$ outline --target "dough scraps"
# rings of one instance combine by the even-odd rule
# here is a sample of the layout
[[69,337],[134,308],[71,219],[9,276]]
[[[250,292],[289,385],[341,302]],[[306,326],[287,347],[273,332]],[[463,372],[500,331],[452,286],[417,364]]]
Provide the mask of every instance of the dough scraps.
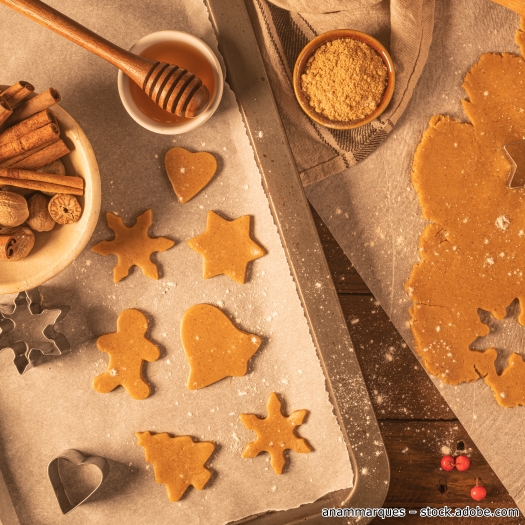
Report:
[[263,451],[269,452],[271,459],[271,464],[275,472],[280,475],[286,462],[284,454],[285,450],[290,449],[300,453],[307,453],[313,450],[306,440],[295,435],[294,429],[303,423],[308,411],[303,409],[295,411],[288,417],[284,416],[281,411],[281,402],[276,393],[272,392],[267,403],[268,418],[261,418],[253,414],[241,414],[240,419],[246,428],[254,431],[257,435],[257,439],[247,445],[242,455],[243,458],[253,458]]
[[224,219],[214,212],[209,210],[207,218],[207,227],[204,233],[187,241],[188,246],[204,257],[204,279],[223,274],[240,283],[245,283],[247,266],[249,262],[261,257],[266,254],[265,250],[250,237],[251,216],[246,215],[231,221]]
[[116,233],[113,240],[100,242],[91,248],[92,251],[105,256],[112,254],[117,256],[118,262],[114,269],[114,283],[118,282],[128,275],[131,267],[135,265],[141,268],[144,275],[154,279],[158,279],[158,267],[150,258],[154,252],[162,252],[174,246],[175,242],[164,237],[153,238],[148,235],[148,231],[152,223],[152,210],[147,210],[138,217],[135,224],[131,227],[127,227],[122,218],[110,212],[106,214],[108,227]]
[[[463,86],[471,100],[463,100],[463,107],[472,124],[459,122],[444,116],[434,116],[416,151],[413,166],[412,180],[421,204],[424,218],[430,221],[421,235],[419,247],[421,260],[414,267],[406,286],[414,305],[411,311],[415,348],[427,370],[449,384],[474,381],[481,377],[492,388],[498,404],[507,407],[525,405],[525,363],[518,353],[511,354],[506,367],[500,375],[496,372],[497,349],[493,348],[481,351],[469,348],[475,340],[490,333],[489,327],[480,320],[478,309],[489,311],[497,320],[505,317],[507,307],[515,298],[519,299],[521,311],[518,322],[525,326],[525,188],[511,189],[507,184],[512,167],[503,145],[525,141],[525,60],[520,56],[504,54],[484,54],[466,75]],[[523,33],[519,32],[516,40],[522,43]]]
[[199,152],[193,153],[181,147],[178,147],[169,149],[165,156],[165,168],[169,179],[179,202],[183,204],[187,202],[197,195],[210,181],[213,177],[217,169],[217,162],[215,158],[211,153],[205,152]]
[[261,338],[253,334],[246,333],[238,329],[231,321],[219,308],[206,304],[198,304],[188,309],[184,314],[181,326],[181,337],[184,349],[191,369],[187,387],[192,390],[205,387],[229,376],[242,376],[246,374],[249,360],[258,349],[262,342]]
[[179,500],[190,485],[202,491],[212,474],[204,465],[216,448],[213,442],[194,442],[190,436],[171,437],[168,433],[153,434],[149,432],[137,433],[138,445],[145,448],[145,460],[153,465],[156,483],[166,485],[169,501],[174,502]]
[[133,399],[146,399],[150,393],[150,387],[144,380],[142,373],[143,361],[153,362],[160,358],[160,349],[145,337],[148,327],[147,317],[140,311],[136,309],[127,309],[120,314],[117,321],[117,332],[103,335],[97,339],[97,346],[100,351],[108,353],[110,357],[107,371],[93,379],[93,387],[97,392],[108,393],[121,384]]

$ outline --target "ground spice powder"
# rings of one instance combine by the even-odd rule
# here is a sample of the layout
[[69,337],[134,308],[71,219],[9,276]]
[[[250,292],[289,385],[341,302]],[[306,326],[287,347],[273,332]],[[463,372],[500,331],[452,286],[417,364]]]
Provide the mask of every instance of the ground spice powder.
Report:
[[319,47],[306,64],[305,71],[301,78],[301,87],[315,111],[334,121],[349,121],[363,119],[375,110],[380,103],[387,84],[388,70],[381,57],[373,48],[361,41],[346,38],[331,41]]

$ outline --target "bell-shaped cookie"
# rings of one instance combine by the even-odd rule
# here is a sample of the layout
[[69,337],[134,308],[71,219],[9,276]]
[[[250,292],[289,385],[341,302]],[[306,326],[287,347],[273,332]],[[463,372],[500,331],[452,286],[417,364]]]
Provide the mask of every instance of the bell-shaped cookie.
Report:
[[246,374],[249,360],[255,353],[263,341],[256,335],[246,333],[238,329],[231,321],[219,308],[206,304],[198,304],[188,309],[183,316],[181,327],[181,337],[184,349],[191,369],[187,387],[192,390],[205,387],[229,376],[242,376]]

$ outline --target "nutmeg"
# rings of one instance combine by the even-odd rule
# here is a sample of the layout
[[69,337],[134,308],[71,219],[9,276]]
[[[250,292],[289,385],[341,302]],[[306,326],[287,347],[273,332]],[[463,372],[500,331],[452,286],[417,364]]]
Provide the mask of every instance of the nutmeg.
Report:
[[4,248],[5,254],[3,253],[0,259],[11,261],[17,261],[27,257],[33,248],[35,241],[35,237],[30,228],[23,226],[17,227],[0,227],[0,239],[7,239],[8,241]]
[[58,159],[37,169],[35,171],[43,173],[52,174],[63,175],[63,176],[67,175],[65,167],[62,161]]
[[67,194],[55,194],[48,203],[48,209],[51,216],[58,224],[70,224],[78,221],[82,213],[82,209],[76,198],[74,196]]
[[42,194],[36,193],[28,199],[29,218],[27,219],[27,223],[32,230],[40,232],[49,231],[53,229],[56,223],[49,213],[48,208],[49,198]]
[[26,199],[21,195],[17,193],[5,191],[0,191],[0,226],[18,226],[25,222],[29,215],[28,207]]

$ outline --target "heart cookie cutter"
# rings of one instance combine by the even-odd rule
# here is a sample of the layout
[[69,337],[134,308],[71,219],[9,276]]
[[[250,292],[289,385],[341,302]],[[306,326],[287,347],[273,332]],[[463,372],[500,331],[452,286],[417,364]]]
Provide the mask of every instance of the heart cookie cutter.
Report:
[[14,301],[14,307],[10,313],[6,313],[4,309],[0,310],[0,351],[6,348],[11,348],[14,352],[15,356],[13,361],[19,373],[22,374],[34,366],[40,355],[48,355],[53,356],[60,355],[70,350],[70,344],[64,335],[55,331],[54,325],[67,316],[70,306],[62,306],[51,309],[42,307],[42,297],[37,287],[26,291],[20,292]]
[[[525,140],[520,142],[505,144],[503,147],[505,153],[511,164],[511,170],[507,180],[507,184],[511,189],[522,188],[525,186]],[[518,165],[518,163],[518,154],[521,161]],[[518,153],[519,148],[523,150],[523,152]]]
[[[91,498],[99,489],[109,475],[110,471],[110,464],[106,458],[99,456],[87,456],[75,449],[68,449],[61,453],[50,462],[48,466],[48,476],[54,491],[61,510],[63,514],[67,514]],[[79,502],[75,503],[71,502],[66,492],[66,488],[59,472],[59,463],[60,459],[64,459],[72,463],[77,466],[88,465],[94,465],[100,472],[101,476],[100,481],[96,487],[83,499]]]

